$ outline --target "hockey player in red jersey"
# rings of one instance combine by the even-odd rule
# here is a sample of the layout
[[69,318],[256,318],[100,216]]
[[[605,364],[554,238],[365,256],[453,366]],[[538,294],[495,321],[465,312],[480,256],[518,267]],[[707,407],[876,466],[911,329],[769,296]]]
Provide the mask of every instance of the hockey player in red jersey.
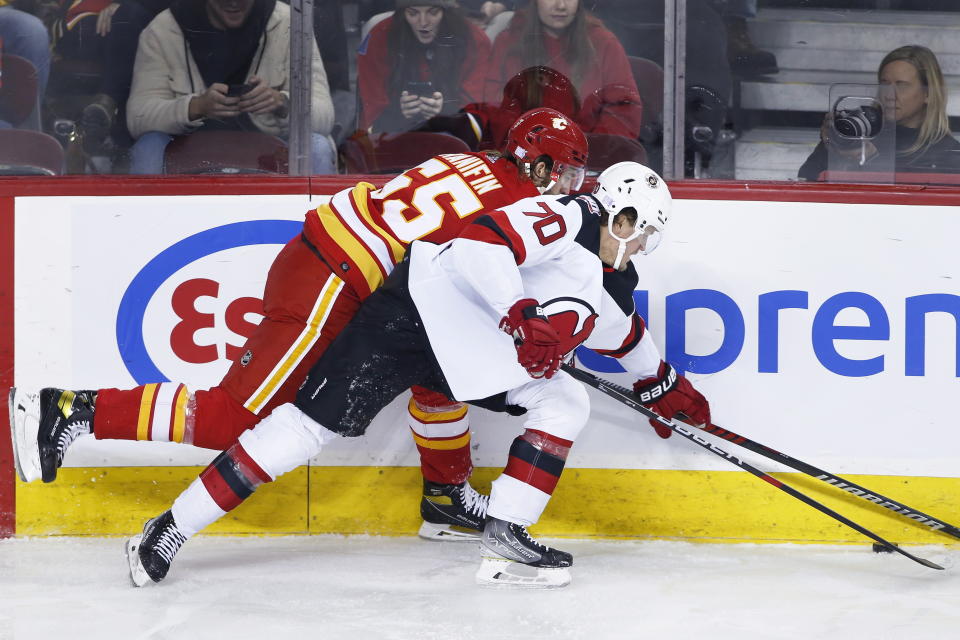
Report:
[[[587,151],[587,141],[577,125],[555,110],[537,109],[524,114],[513,127],[502,154],[468,153],[437,156],[395,177],[379,190],[364,182],[335,194],[330,201],[307,214],[302,233],[283,248],[270,268],[263,297],[264,317],[219,385],[209,390],[189,391],[184,384],[163,382],[125,390],[70,391],[48,387],[37,394],[11,389],[10,404],[18,473],[23,481],[53,482],[69,445],[80,435],[91,432],[98,439],[170,441],[221,450],[281,404],[292,402],[307,371],[356,312],[361,302],[377,289],[403,256],[408,244],[417,238],[442,243],[455,237],[464,226],[484,213],[541,192],[566,193],[582,184]],[[472,469],[466,405],[427,389],[415,386],[409,406],[409,424],[419,451],[424,482],[422,537],[433,538],[462,536],[477,539],[487,503],[466,481]]]
[[127,542],[131,576],[137,586],[163,580],[181,544],[251,494],[255,488],[306,462],[335,437],[362,435],[378,412],[411,384],[425,385],[450,397],[495,410],[526,414],[525,432],[513,441],[505,471],[493,482],[481,544],[481,565],[476,576],[478,583],[532,587],[562,587],[570,581],[571,554],[539,544],[526,532],[545,508],[558,481],[570,448],[588,419],[589,405],[586,390],[559,367],[564,356],[581,344],[615,358],[638,378],[634,389],[643,402],[670,419],[682,412],[695,426],[710,423],[709,403],[663,360],[635,309],[632,294],[639,280],[630,256],[652,251],[660,241],[671,207],[670,192],[656,172],[635,163],[618,163],[600,175],[594,195],[530,197],[478,218],[450,243],[413,242],[407,258],[368,300],[310,371],[293,404],[284,405],[240,437],[163,514],[146,522],[143,533]]

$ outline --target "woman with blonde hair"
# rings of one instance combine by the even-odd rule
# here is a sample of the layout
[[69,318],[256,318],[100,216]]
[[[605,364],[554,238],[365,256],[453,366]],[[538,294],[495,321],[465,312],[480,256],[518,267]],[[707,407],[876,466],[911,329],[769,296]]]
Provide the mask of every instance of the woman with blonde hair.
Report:
[[[894,116],[896,123],[896,152],[895,167],[897,172],[920,171],[933,173],[957,170],[960,166],[960,143],[952,136],[946,111],[947,93],[943,75],[935,54],[929,48],[919,45],[906,45],[893,50],[884,57],[879,66],[878,79],[879,84],[892,86],[895,95]],[[879,155],[875,146],[868,141],[864,162],[858,162],[862,152],[859,146],[853,149],[838,149],[831,132],[829,113],[821,129],[821,142],[799,170],[799,178],[809,180],[817,180],[821,172],[828,168],[828,149],[849,162],[852,167],[870,171],[870,161]]]

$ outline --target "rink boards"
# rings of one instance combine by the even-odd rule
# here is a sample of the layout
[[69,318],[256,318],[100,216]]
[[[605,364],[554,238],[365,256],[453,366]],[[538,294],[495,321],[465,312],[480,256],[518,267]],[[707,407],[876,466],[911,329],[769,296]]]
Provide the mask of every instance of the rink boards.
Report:
[[[959,521],[960,443],[952,408],[958,387],[959,264],[954,255],[957,193],[948,190],[842,189],[728,185],[680,185],[665,243],[653,255],[636,259],[641,279],[636,298],[659,347],[712,402],[714,422],[952,522]],[[197,389],[215,385],[258,317],[245,311],[260,296],[267,268],[284,241],[296,235],[305,212],[323,202],[337,185],[313,182],[309,186],[287,181],[229,196],[233,185],[124,188],[0,198],[0,219],[13,241],[2,271],[4,311],[3,357],[14,354],[4,385],[124,388],[147,382],[178,379]],[[662,440],[634,413],[591,391],[592,419],[571,453],[563,479],[537,531],[556,535],[778,540],[855,540],[840,525],[680,438]],[[401,397],[380,415],[365,437],[333,444],[308,466],[267,487],[213,530],[232,533],[317,532],[411,534],[418,528],[419,473]],[[164,508],[215,453],[172,444],[84,440],[72,448],[59,482],[51,485],[16,483],[14,512],[10,479],[0,488],[20,534],[124,534]],[[509,443],[523,428],[522,420],[471,410],[477,485],[486,487],[505,461]],[[897,541],[943,541],[929,533],[809,479],[783,475],[803,490]],[[583,366],[625,384],[632,380],[611,361],[581,352]],[[767,470],[780,468],[734,446],[720,445]]]

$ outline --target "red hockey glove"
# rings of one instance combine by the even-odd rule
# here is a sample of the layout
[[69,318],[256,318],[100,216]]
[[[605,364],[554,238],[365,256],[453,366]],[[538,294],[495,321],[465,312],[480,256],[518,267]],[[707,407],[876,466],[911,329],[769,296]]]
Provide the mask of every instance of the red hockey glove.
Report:
[[[661,361],[657,376],[638,380],[634,385],[634,392],[640,402],[663,417],[673,419],[679,412],[684,414],[690,419],[685,421],[695,426],[701,426],[710,423],[710,415],[709,404],[702,394],[695,390],[690,382],[684,377],[676,373],[671,365]],[[651,418],[650,424],[661,438],[669,438],[673,431]]]
[[559,336],[553,327],[537,301],[533,299],[521,299],[510,308],[507,315],[501,319],[500,329],[514,338],[519,362],[532,378],[551,378],[556,372],[561,364],[560,341]]

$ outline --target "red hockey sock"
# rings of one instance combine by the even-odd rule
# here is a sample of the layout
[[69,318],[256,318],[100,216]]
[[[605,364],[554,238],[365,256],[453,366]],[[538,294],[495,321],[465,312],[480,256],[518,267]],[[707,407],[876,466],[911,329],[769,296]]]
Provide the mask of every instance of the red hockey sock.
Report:
[[516,438],[511,446],[508,461],[504,474],[531,486],[549,495],[553,493],[564,467],[572,442],[541,431],[527,429],[524,433]]
[[271,477],[255,462],[238,442],[222,453],[199,475],[204,487],[219,507],[225,512],[232,510],[253,493],[259,485],[271,481]]
[[443,484],[460,484],[468,479],[472,470],[472,463],[470,455],[470,435],[466,405],[456,404],[446,410],[432,411],[426,410],[412,398],[409,405],[410,427],[421,458],[421,471],[425,479],[431,482]]
[[131,390],[103,389],[98,391],[94,416],[94,434],[97,439],[151,440],[191,443],[191,435],[187,423],[187,407],[190,393],[184,385],[177,383],[155,383],[141,386]]

